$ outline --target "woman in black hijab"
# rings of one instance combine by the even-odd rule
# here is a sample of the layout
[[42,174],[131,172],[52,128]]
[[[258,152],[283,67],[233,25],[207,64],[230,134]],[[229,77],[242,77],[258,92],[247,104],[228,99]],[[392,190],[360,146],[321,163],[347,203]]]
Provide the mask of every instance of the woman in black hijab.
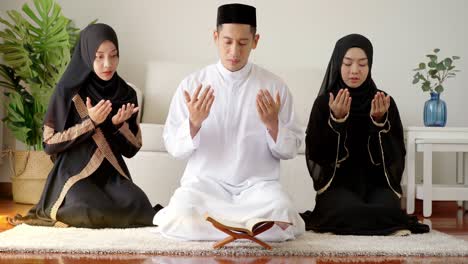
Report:
[[52,95],[44,123],[44,151],[54,158],[54,166],[47,179],[40,201],[24,216],[17,215],[9,221],[13,224],[25,223],[35,225],[99,228],[110,227],[120,228],[152,225],[152,219],[156,212],[152,207],[145,193],[131,181],[130,175],[122,156],[133,157],[141,147],[141,135],[137,118],[138,107],[136,93],[116,72],[119,60],[119,51],[116,33],[110,26],[103,24],[93,24],[85,28],[80,35],[80,40],[76,47],[71,61]]
[[314,182],[314,187],[317,192],[316,205],[313,212],[307,211],[301,215],[306,223],[306,229],[318,232],[331,232],[337,234],[362,235],[382,235],[429,232],[429,227],[419,223],[416,217],[407,215],[401,208],[400,201],[402,190],[400,183],[404,168],[405,150],[402,125],[395,101],[388,95],[377,88],[371,76],[373,57],[373,48],[371,42],[362,35],[352,34],[339,39],[336,44],[321,87],[312,109],[306,133],[306,159],[309,172]]

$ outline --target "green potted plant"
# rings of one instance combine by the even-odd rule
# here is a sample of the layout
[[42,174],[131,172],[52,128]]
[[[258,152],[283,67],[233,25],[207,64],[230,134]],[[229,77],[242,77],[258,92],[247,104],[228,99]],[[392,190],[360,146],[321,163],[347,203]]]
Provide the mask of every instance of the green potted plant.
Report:
[[450,78],[454,78],[459,70],[455,69],[454,61],[460,59],[460,56],[453,56],[444,58],[439,60],[438,55],[440,49],[434,49],[432,54],[427,54],[426,56],[429,60],[427,63],[423,62],[419,63],[419,67],[413,70],[417,72],[413,75],[413,84],[419,84],[423,92],[430,92],[431,98],[425,102],[424,111],[424,122],[425,126],[435,126],[442,127],[446,125],[447,119],[447,110],[446,103],[440,99],[440,95],[444,90],[444,82]]
[[[79,29],[75,28],[71,20],[64,16],[61,11],[61,7],[53,0],[34,0],[34,10],[27,3],[22,6],[23,14],[15,10],[6,11],[9,21],[0,17],[0,23],[5,24],[5,29],[0,32],[0,53],[3,58],[4,64],[0,64],[0,87],[4,88],[4,100],[5,116],[1,119],[11,131],[15,138],[25,144],[29,151],[14,151],[15,161],[12,179],[13,197],[16,202],[29,203],[34,203],[38,200],[46,178],[52,166],[50,159],[42,150],[42,130],[43,120],[51,94],[70,60],[71,52],[79,36]],[[33,172],[28,170],[33,168]]]

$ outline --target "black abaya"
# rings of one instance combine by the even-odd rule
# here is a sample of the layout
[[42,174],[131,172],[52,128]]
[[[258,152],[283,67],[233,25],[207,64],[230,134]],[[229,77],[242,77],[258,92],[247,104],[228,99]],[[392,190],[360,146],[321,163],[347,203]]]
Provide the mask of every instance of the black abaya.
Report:
[[[360,35],[352,34],[341,39],[337,42],[324,79],[319,95],[315,101],[310,117],[306,137],[306,155],[307,165],[317,193],[316,204],[313,212],[307,211],[301,215],[306,223],[306,229],[321,232],[332,232],[338,234],[371,235],[387,235],[399,230],[407,229],[414,233],[429,232],[428,226],[419,223],[415,216],[409,216],[401,209],[400,202],[402,191],[400,183],[404,168],[405,150],[402,125],[396,103],[392,98],[383,123],[377,123],[372,120],[370,114],[372,98],[378,90],[371,76],[373,56],[372,45],[368,39]],[[358,47],[364,50],[368,58],[369,72],[367,78],[360,87],[348,89],[352,100],[349,116],[343,121],[333,120],[329,105],[329,93],[336,95],[341,88],[347,88],[341,77],[341,64],[348,49]]]
[[[17,216],[11,220],[13,224],[25,223],[33,225],[86,227],[91,228],[113,227],[117,228],[144,226],[152,225],[152,219],[156,212],[151,205],[147,197],[141,189],[133,183],[123,157],[133,157],[141,147],[141,134],[136,113],[116,127],[111,120],[121,106],[128,103],[138,105],[135,91],[115,72],[110,81],[101,80],[93,71],[93,63],[97,49],[106,40],[110,41],[118,48],[117,37],[112,28],[103,24],[93,24],[83,30],[71,61],[55,90],[50,102],[44,121],[44,148],[46,153],[55,157],[54,165],[48,177],[39,202],[24,217]],[[90,119],[85,103],[88,96],[94,106],[101,100],[110,100],[112,104],[112,111],[104,122],[97,125]]]

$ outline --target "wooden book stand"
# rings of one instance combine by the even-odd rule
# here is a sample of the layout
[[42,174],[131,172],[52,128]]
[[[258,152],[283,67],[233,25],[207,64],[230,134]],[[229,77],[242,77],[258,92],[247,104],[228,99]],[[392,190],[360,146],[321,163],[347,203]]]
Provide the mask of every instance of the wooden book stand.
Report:
[[270,222],[264,223],[254,230],[253,235],[243,232],[234,231],[227,228],[214,221],[207,219],[207,221],[211,222],[214,227],[223,232],[230,235],[224,239],[217,242],[213,245],[213,249],[218,249],[224,246],[229,243],[234,241],[238,239],[247,239],[257,243],[266,249],[270,250],[271,246],[259,239],[254,237],[266,231],[272,227],[276,223]]

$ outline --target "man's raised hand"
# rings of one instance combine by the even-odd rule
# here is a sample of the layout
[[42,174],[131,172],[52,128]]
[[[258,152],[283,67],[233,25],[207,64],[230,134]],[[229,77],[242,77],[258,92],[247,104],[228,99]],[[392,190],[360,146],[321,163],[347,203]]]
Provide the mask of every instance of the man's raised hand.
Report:
[[214,90],[208,85],[200,95],[202,87],[201,83],[196,89],[192,97],[188,92],[184,90],[184,94],[187,106],[189,111],[189,115],[191,130],[192,138],[196,134],[201,127],[203,121],[209,116],[210,110],[215,98],[214,94]]

